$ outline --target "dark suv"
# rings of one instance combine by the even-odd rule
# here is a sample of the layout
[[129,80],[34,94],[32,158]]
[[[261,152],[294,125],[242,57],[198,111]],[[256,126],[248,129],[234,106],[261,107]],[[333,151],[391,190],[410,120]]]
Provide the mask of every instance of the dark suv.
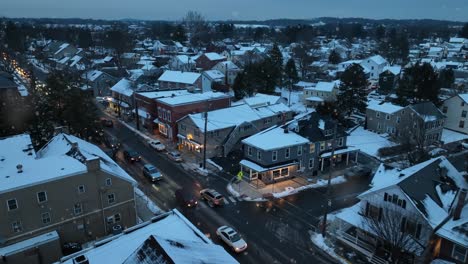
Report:
[[184,189],[178,189],[177,191],[176,189],[175,195],[176,199],[181,206],[189,208],[196,207],[198,204],[197,198],[195,196],[191,191]]
[[200,193],[201,199],[205,200],[208,204],[211,207],[224,205],[224,199],[223,195],[212,189],[204,189],[200,191]]
[[124,157],[127,162],[137,162],[141,160],[141,156],[135,151],[128,149],[123,152]]

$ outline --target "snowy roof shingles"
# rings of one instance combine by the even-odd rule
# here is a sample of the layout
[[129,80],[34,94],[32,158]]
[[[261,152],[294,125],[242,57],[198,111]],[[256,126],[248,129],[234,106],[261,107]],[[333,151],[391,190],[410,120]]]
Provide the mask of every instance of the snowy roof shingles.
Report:
[[112,87],[111,90],[120,94],[122,94],[129,97],[133,95],[133,92],[132,85],[131,81],[125,78],[123,78]]
[[159,77],[158,81],[170,82],[179,83],[189,84],[193,84],[200,78],[201,74],[199,73],[191,72],[173,71],[167,70]]

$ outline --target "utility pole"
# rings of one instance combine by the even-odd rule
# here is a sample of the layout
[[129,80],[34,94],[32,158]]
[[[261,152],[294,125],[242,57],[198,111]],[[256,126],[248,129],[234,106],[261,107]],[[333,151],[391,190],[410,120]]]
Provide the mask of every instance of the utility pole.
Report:
[[136,122],[136,126],[137,130],[140,130],[140,124],[139,113],[137,100],[135,94],[135,92],[133,92],[133,97],[135,106]]
[[332,172],[334,168],[334,155],[336,143],[337,127],[338,121],[334,119],[334,127],[332,145],[332,149],[330,159],[330,165],[328,177],[327,191],[326,194],[327,203],[325,207],[325,210],[323,218],[322,229],[322,236],[325,237],[326,235],[327,216],[329,211],[331,208],[331,180]]
[[207,133],[207,129],[208,115],[208,111],[206,110],[204,114],[205,119],[204,126],[204,135],[203,152],[203,169],[206,169],[206,149]]

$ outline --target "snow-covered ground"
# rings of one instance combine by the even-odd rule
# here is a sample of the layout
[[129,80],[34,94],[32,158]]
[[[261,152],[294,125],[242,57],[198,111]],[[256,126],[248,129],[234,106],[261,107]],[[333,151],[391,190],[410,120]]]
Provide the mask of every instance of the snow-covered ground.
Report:
[[[329,180],[325,180],[321,179],[316,183],[303,186],[296,188],[288,187],[287,186],[285,191],[273,193],[274,198],[279,198],[288,196],[299,192],[308,189],[323,187],[327,185]],[[339,176],[332,179],[331,178],[331,183],[332,185],[346,182],[346,180],[343,176]]]
[[218,170],[223,171],[223,168],[210,159],[207,159],[208,164],[209,163],[218,169]]
[[378,157],[378,150],[383,147],[388,147],[397,145],[393,142],[384,137],[385,134],[377,134],[364,129],[363,127],[359,127],[349,135],[347,139],[347,145],[351,147],[355,147],[360,149],[363,152],[371,156]]
[[441,139],[445,144],[463,140],[466,139],[468,139],[468,135],[450,130],[448,129],[443,129]]
[[[291,103],[290,107],[294,112],[298,113],[302,113],[307,112],[307,107],[303,104],[302,100],[302,96],[303,92],[299,91],[292,91],[291,94]],[[287,99],[285,100],[289,100],[289,90],[284,88],[277,88],[276,90],[277,92],[281,92],[281,97]]]
[[316,246],[320,248],[326,252],[331,256],[334,258],[339,262],[344,264],[348,264],[349,262],[344,259],[337,254],[335,252],[334,248],[329,246],[325,243],[325,238],[321,235],[323,234],[312,233],[311,231],[311,240]]
[[149,210],[155,215],[163,213],[163,210],[162,210],[149,198],[138,188],[134,188],[135,194],[145,202],[148,209]]

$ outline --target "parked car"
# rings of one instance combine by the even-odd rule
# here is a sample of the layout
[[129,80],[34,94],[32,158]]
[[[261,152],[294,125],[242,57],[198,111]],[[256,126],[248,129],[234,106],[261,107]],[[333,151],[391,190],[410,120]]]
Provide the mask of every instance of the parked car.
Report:
[[171,151],[173,152],[168,152],[168,157],[172,160],[177,162],[181,162],[182,160],[181,154],[177,151]]
[[113,121],[109,119],[102,118],[101,120],[101,124],[106,127],[113,127]]
[[366,178],[370,176],[372,172],[373,171],[369,168],[364,166],[354,166],[349,169],[344,173],[344,177],[347,179],[353,179]]
[[225,205],[224,204],[224,199],[223,195],[222,195],[215,190],[213,189],[204,189],[200,191],[200,197],[207,202],[210,207],[219,206]]
[[158,151],[164,151],[165,149],[165,147],[159,140],[151,139],[147,141],[148,145],[154,149]]
[[184,189],[177,189],[175,193],[176,199],[179,203],[181,206],[190,208],[195,207],[199,204],[198,203],[197,199],[192,191]]
[[141,160],[141,156],[135,151],[128,149],[129,150],[125,150],[123,154],[124,154],[124,157],[127,162],[137,162]]
[[162,175],[160,171],[154,166],[150,164],[145,164],[143,167],[142,171],[144,176],[148,178],[150,181],[154,182],[158,181],[162,179]]
[[247,244],[241,237],[233,228],[226,226],[222,226],[218,228],[216,232],[217,236],[237,253],[239,253],[247,249]]

